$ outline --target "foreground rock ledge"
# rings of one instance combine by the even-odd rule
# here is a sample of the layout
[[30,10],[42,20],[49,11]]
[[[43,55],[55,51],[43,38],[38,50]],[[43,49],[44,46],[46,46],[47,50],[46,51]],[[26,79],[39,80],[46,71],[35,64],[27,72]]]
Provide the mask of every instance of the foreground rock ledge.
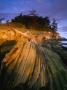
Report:
[[[49,90],[66,90],[67,88],[67,71],[64,67],[61,61],[61,59],[58,54],[49,49],[45,47],[42,47],[40,43],[39,45],[39,41],[38,43],[34,38],[30,38],[24,34],[25,35],[19,35],[22,37],[15,39],[17,40],[17,44],[11,49],[9,53],[7,53],[2,61],[1,68],[2,66],[1,70],[0,79],[0,84],[1,90],[14,90],[14,88],[21,84],[22,86],[26,85],[28,88],[29,89],[34,89],[34,90],[38,89],[38,90],[43,87],[47,87],[48,83],[49,85]],[[22,89],[23,90],[23,86]]]

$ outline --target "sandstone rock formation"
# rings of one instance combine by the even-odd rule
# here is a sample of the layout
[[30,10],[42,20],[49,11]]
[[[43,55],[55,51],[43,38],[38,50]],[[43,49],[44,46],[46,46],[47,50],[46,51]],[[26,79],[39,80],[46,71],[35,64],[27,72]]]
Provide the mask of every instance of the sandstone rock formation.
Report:
[[62,90],[67,89],[67,71],[64,67],[61,61],[61,59],[58,54],[49,49],[45,47],[42,47],[40,43],[42,43],[43,38],[39,38],[42,36],[36,36],[36,37],[32,34],[29,32],[21,33],[23,32],[18,31],[15,29],[11,30],[3,31],[0,32],[0,39],[3,40],[1,39],[10,40],[15,40],[17,42],[14,47],[10,50],[11,51],[7,53],[2,61],[1,66],[0,80],[0,84],[1,90],[12,90],[20,84],[25,85],[29,88],[27,89],[32,89],[37,90],[38,88],[38,90],[42,87],[47,87],[48,83],[49,85],[49,90]]

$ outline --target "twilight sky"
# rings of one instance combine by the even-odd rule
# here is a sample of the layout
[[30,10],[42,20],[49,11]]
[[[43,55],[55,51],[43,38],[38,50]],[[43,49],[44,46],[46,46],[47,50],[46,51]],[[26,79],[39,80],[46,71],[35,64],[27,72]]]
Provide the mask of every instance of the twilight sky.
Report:
[[67,37],[67,0],[0,0],[0,18],[3,17],[7,18],[5,19],[10,19],[14,17],[20,13],[23,12],[21,13],[26,14],[30,12],[28,11],[35,10],[38,12],[36,13],[42,16],[49,16],[51,20],[52,19],[55,18],[57,21],[58,25],[58,29],[62,36]]

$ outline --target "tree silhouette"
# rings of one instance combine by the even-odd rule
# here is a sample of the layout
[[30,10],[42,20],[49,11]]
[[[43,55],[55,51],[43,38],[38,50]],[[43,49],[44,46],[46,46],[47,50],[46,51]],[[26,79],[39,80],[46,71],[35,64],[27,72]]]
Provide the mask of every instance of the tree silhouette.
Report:
[[49,18],[50,17],[45,16],[47,17],[38,16],[35,10],[31,10],[33,11],[29,11],[31,12],[27,15],[22,15],[22,13],[19,14],[21,15],[16,16],[13,20],[12,18],[12,22],[17,22],[23,24],[27,29],[31,28],[37,30],[43,30],[50,31],[55,33],[57,30],[57,24],[55,19],[53,19],[52,25],[50,24],[51,22]]
[[45,27],[49,27],[50,26],[50,22],[49,17],[45,17],[44,20]]
[[52,29],[55,31],[57,31],[57,24],[55,19],[53,19],[52,25]]
[[55,34],[57,31],[57,24],[55,19],[53,19],[52,25],[51,28],[52,26],[51,30],[52,28],[53,38],[57,37],[56,36],[56,34]]

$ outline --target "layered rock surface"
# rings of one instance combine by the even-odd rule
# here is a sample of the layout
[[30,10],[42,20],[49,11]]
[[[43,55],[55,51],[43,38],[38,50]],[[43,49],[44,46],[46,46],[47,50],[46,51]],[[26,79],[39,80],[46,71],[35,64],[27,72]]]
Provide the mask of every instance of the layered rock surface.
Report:
[[[47,49],[44,45],[44,47],[41,45],[43,41],[44,39],[45,41],[45,36],[43,34],[35,35],[28,31],[24,32],[18,31],[17,29],[13,28],[9,30],[1,30],[0,35],[1,44],[0,45],[2,50],[0,50],[1,51],[6,51],[7,51],[8,48],[8,51],[9,52],[6,52],[4,57],[1,62],[0,79],[0,86],[1,90],[15,90],[13,89],[21,84],[22,85],[21,90],[23,90],[24,84],[29,89],[34,89],[34,90],[38,89],[38,90],[43,87],[44,87],[44,88],[48,86],[49,88],[49,90],[62,90],[67,89],[67,71],[62,62],[61,63],[61,59],[59,55],[58,54],[47,47]],[[7,42],[7,44],[3,46],[4,42],[11,41],[13,40],[17,42],[14,45],[12,44],[13,47],[10,50],[9,46],[10,46]],[[4,50],[4,46],[6,49]],[[6,45],[7,47],[7,48],[5,47]]]

